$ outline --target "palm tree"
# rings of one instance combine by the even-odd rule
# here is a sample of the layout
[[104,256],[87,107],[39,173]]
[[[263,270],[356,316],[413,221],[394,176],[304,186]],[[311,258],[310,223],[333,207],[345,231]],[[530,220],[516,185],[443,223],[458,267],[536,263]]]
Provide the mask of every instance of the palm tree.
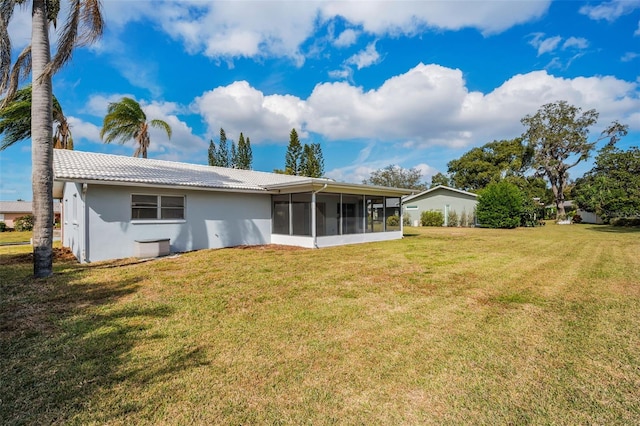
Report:
[[[16,92],[13,100],[0,109],[0,135],[4,135],[0,147],[0,151],[5,149],[20,141],[31,137],[31,116],[32,94],[31,85],[27,85]],[[56,130],[53,139],[53,147],[73,150],[73,141],[68,122],[56,97],[52,95],[52,114],[54,123],[57,123]],[[5,103],[1,99],[0,104]]]
[[69,14],[65,23],[61,28],[56,54],[51,57],[48,29],[51,23],[56,26],[61,0],[31,0],[32,12],[32,27],[31,44],[20,53],[12,65],[12,54],[8,26],[16,7],[27,4],[28,0],[0,0],[0,94],[7,93],[0,108],[14,100],[20,79],[30,74],[32,78],[31,127],[32,151],[32,175],[33,207],[35,220],[33,234],[34,274],[37,278],[47,277],[53,275],[53,178],[52,159],[53,155],[52,132],[53,117],[52,110],[52,75],[68,62],[75,47],[90,44],[102,35],[104,23],[102,19],[100,0],[70,0]]
[[108,110],[103,122],[103,127],[100,134],[105,143],[116,141],[122,144],[132,139],[138,144],[134,156],[139,157],[147,158],[147,153],[150,143],[149,126],[163,129],[171,139],[172,130],[168,123],[159,119],[155,119],[148,121],[146,115],[137,101],[127,97],[123,97],[119,102],[109,103]]

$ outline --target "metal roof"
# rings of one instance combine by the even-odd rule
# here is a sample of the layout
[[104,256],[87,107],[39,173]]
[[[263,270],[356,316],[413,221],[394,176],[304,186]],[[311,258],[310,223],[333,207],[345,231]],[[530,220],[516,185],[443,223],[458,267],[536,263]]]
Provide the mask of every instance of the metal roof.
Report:
[[[0,201],[0,213],[20,213],[29,214],[33,212],[32,202],[22,201]],[[59,213],[60,211],[60,203],[54,199],[54,212]]]
[[147,159],[107,154],[55,149],[53,162],[54,180],[58,183],[69,181],[120,185],[127,184],[143,186],[184,187],[200,189],[276,193],[315,191],[325,191],[362,194],[391,195],[398,196],[414,193],[415,190],[348,183],[342,183],[324,178],[313,178],[247,170],[218,167],[152,159]]
[[437,185],[439,186],[434,187],[415,195],[407,197],[402,202],[405,203],[433,192],[439,189],[447,190],[453,192],[474,197],[477,198],[477,194],[457,189],[442,185]]

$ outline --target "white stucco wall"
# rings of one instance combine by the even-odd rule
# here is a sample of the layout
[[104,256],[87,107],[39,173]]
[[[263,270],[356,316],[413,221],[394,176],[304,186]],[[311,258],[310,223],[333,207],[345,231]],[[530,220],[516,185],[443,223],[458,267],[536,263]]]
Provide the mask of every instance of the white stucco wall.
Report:
[[[85,222],[87,233],[86,261],[92,262],[96,261],[130,257],[134,255],[134,244],[136,240],[144,240],[170,238],[170,252],[181,252],[199,249],[228,247],[242,245],[254,245],[270,243],[271,234],[271,197],[266,194],[249,194],[222,192],[167,189],[159,189],[89,184],[86,193],[86,218]],[[185,220],[157,220],[131,221],[131,194],[168,195],[185,196]]]
[[63,210],[63,221],[61,225],[62,229],[62,244],[71,250],[78,260],[82,261],[84,257],[85,245],[83,224],[84,220],[85,206],[82,194],[82,184],[68,183],[64,185],[63,196],[63,202],[61,207]]

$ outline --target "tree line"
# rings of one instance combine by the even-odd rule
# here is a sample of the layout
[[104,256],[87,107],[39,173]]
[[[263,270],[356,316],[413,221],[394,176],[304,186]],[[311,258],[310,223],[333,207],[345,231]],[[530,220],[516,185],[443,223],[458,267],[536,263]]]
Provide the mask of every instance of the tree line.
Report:
[[[570,195],[580,208],[597,213],[606,221],[617,216],[640,216],[640,152],[635,146],[626,151],[616,148],[616,143],[628,133],[628,126],[615,121],[608,126],[595,138],[589,138],[590,129],[597,123],[599,113],[594,109],[585,111],[564,101],[544,104],[535,114],[526,116],[520,121],[525,127],[524,133],[517,138],[490,142],[480,147],[476,147],[447,164],[447,173],[437,173],[432,177],[430,187],[442,185],[480,194],[479,200],[497,200],[493,203],[501,209],[511,205],[512,217],[501,225],[520,223],[521,216],[530,216],[533,199],[555,203],[557,220],[566,217],[565,202]],[[421,172],[416,169],[405,169],[392,165],[374,172],[364,183],[424,190],[428,185],[421,181]],[[594,168],[572,183],[569,178],[569,171],[590,157],[596,148],[597,143],[606,140],[606,144],[597,154]]]
[[247,135],[246,139],[241,131],[237,146],[234,141],[231,141],[231,147],[229,150],[226,134],[222,127],[220,130],[220,137],[218,147],[211,138],[208,150],[208,164],[211,166],[225,167],[249,170],[253,169],[252,168],[253,157],[250,139]]

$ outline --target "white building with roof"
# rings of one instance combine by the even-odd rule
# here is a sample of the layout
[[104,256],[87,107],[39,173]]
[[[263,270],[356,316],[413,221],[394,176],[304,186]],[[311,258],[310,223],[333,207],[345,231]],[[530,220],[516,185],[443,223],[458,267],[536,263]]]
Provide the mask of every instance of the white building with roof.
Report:
[[176,252],[247,245],[280,244],[315,248],[346,244],[398,239],[402,237],[402,221],[387,220],[391,215],[401,217],[401,196],[412,194],[413,190],[336,182],[330,180],[140,158],[66,150],[54,150],[54,197],[63,200],[62,225],[62,242],[83,263],[136,256],[140,244],[152,241],[168,241],[169,251]]
[[410,222],[414,225],[418,225],[423,211],[438,211],[442,213],[444,218],[444,226],[448,225],[449,214],[453,212],[459,217],[463,214],[466,216],[471,224],[475,224],[475,211],[477,204],[477,194],[457,189],[442,185],[440,185],[422,192],[418,194],[407,197],[403,200],[404,215],[409,217]]

